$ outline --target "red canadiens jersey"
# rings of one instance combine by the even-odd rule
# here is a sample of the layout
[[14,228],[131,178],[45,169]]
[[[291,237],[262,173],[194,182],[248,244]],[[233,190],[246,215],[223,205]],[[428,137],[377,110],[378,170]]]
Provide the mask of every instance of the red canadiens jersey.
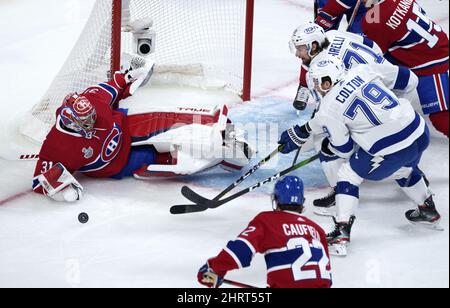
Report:
[[304,65],[301,65],[299,80],[299,84],[304,87],[308,87],[307,83],[307,79],[308,67]]
[[94,128],[94,132],[90,138],[85,138],[80,134],[68,131],[61,126],[60,114],[61,106],[56,113],[56,123],[47,136],[42,146],[36,167],[33,188],[36,193],[43,193],[42,189],[37,178],[40,174],[44,173],[57,163],[63,164],[71,174],[77,171],[81,172],[90,177],[103,178],[110,177],[120,172],[127,163],[131,145],[131,139],[126,115],[118,111],[113,110],[111,106],[120,100],[129,96],[128,87],[122,74],[116,73],[112,81],[88,88],[80,95],[86,97],[96,109],[97,117]]
[[235,241],[230,241],[225,249],[216,257],[208,260],[209,266],[218,274],[224,277],[227,271],[249,266],[255,253],[264,254],[267,267],[267,281],[269,288],[331,288],[331,269],[326,236],[322,228],[312,221],[305,217],[293,212],[279,211],[264,212],[255,217],[246,230],[241,233]]
[[384,0],[370,10],[362,21],[362,30],[367,36],[378,44],[386,55],[386,58],[399,65],[407,67],[411,69],[419,76],[424,76],[448,72],[449,46],[448,48],[449,41],[447,36],[443,29],[428,17],[425,12],[415,0]]

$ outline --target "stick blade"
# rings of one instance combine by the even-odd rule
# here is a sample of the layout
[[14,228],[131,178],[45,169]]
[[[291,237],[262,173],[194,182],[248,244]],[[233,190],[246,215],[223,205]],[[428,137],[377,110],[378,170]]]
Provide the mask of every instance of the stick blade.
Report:
[[175,215],[192,213],[201,212],[207,210],[208,208],[206,207],[194,204],[184,204],[182,205],[175,205],[170,208],[170,213]]
[[184,186],[181,191],[183,196],[192,202],[199,206],[202,206],[208,208],[213,208],[217,206],[217,202],[213,200],[208,199],[198,194],[188,187]]

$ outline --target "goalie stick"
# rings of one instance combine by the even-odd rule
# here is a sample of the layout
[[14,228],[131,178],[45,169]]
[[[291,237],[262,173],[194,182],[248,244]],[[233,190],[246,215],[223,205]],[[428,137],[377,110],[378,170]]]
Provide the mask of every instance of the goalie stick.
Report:
[[[240,184],[247,178],[254,173],[275,156],[282,150],[283,146],[278,146],[275,150],[257,164],[253,167],[245,174],[238,179],[219,194],[212,200],[218,201],[229,192]],[[171,214],[179,214],[195,212],[202,211],[206,210],[208,208],[194,208],[195,205],[177,205],[170,208]]]
[[319,158],[319,153],[289,168],[284,170],[279,173],[260,182],[229,197],[222,200],[211,200],[201,196],[185,185],[182,189],[182,193],[184,197],[195,203],[194,205],[178,205],[171,207],[171,213],[176,214],[183,213],[182,209],[186,207],[184,213],[204,211],[205,209],[209,209],[216,208],[248,193],[266,184],[274,181],[289,173],[298,169],[314,161]]

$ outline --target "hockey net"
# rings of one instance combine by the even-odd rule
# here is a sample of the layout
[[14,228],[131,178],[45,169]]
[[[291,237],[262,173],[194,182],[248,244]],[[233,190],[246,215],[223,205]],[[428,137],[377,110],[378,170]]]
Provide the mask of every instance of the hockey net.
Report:
[[252,29],[254,0],[97,0],[83,31],[62,68],[55,78],[44,96],[32,109],[21,126],[21,133],[36,142],[41,143],[55,122],[55,112],[69,92],[79,92],[90,86],[109,79],[112,72],[120,69],[120,61],[122,53],[135,54],[132,34],[120,30],[124,24],[122,13],[123,8],[129,9],[129,17],[131,21],[143,18],[151,18],[156,35],[156,50],[149,57],[156,62],[155,81],[165,83],[179,83],[184,85],[204,87],[212,84],[221,86],[240,95],[245,100],[249,100],[250,92]]

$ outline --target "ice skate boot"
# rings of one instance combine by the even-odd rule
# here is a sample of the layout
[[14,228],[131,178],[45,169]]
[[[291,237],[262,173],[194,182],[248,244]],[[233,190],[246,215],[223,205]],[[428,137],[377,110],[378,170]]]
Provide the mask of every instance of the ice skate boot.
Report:
[[409,221],[414,224],[418,224],[436,230],[443,231],[443,229],[440,225],[441,216],[436,209],[434,201],[431,195],[427,200],[425,200],[424,204],[419,206],[416,209],[407,211],[405,215],[408,220]]
[[350,242],[350,235],[352,226],[355,220],[355,216],[351,216],[349,222],[338,223],[334,217],[333,218],[335,225],[335,229],[331,232],[327,234],[327,241],[329,246],[329,250],[330,254],[340,256],[347,256],[347,247]]
[[322,198],[314,200],[313,203],[313,210],[315,214],[323,216],[335,216],[336,212],[336,191],[334,187],[331,192],[326,196]]

